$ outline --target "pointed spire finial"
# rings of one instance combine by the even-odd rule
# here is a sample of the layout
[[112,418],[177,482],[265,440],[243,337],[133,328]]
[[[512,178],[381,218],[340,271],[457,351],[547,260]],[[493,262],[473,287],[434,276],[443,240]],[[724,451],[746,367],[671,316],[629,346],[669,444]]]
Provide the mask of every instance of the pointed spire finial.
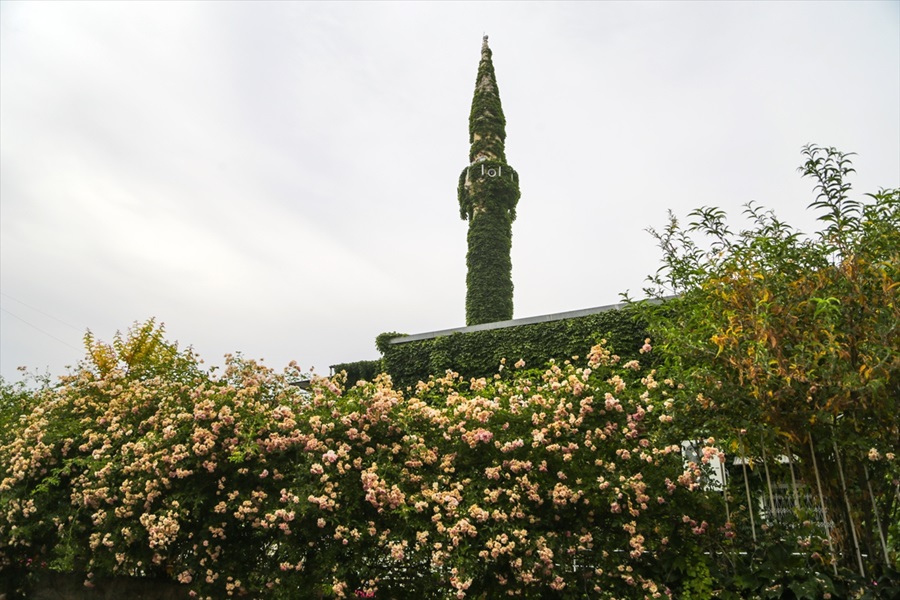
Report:
[[470,161],[474,162],[478,160],[495,159],[505,162],[504,148],[505,132],[505,122],[498,92],[492,60],[492,53],[488,45],[488,36],[484,34],[481,55],[470,117]]

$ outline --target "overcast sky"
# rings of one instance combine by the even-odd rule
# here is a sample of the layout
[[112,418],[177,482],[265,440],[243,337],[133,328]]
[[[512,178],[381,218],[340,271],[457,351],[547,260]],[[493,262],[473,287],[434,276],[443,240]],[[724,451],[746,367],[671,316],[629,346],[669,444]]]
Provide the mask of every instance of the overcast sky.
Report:
[[797,175],[803,145],[810,142],[856,152],[856,194],[900,186],[900,2],[613,3],[18,2],[2,1],[0,16],[0,373],[16,381],[18,365],[59,375],[83,356],[82,337],[87,328],[103,339],[153,316],[165,324],[169,338],[194,347],[209,364],[236,350],[280,369],[291,360],[325,374],[333,363],[378,358],[373,339],[384,330],[417,333],[464,325],[466,229],[458,214],[456,179],[467,163],[469,114],[483,34],[488,33],[507,125],[507,158],[520,174],[522,195],[512,233],[516,318],[612,304],[628,289],[636,298],[661,257],[646,227],[664,227],[669,209],[682,218],[699,205],[721,206],[738,222],[744,203],[761,202],[804,231],[814,230],[812,182]]

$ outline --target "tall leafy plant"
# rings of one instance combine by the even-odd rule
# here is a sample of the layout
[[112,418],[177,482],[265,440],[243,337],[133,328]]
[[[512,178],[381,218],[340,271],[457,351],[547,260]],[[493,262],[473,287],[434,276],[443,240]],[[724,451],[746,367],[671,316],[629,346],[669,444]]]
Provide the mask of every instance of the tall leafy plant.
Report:
[[881,190],[864,201],[851,198],[848,177],[853,171],[850,156],[835,149],[806,146],[800,173],[814,180],[817,197],[809,206],[818,213],[823,229],[807,237],[756,204],[746,207],[750,227],[734,233],[719,208],[702,208],[691,213],[693,221],[684,228],[673,217],[665,230],[652,232],[664,253],[662,266],[648,291],[654,296],[679,295],[663,305],[645,307],[645,313],[673,372],[694,388],[696,400],[682,405],[683,415],[693,414],[693,427],[727,433],[761,461],[759,468],[773,464],[772,456],[796,455],[796,467],[818,496],[820,505],[837,527],[828,532],[832,555],[845,567],[867,577],[885,572],[897,563],[897,538],[890,539],[889,525],[900,520],[897,491],[898,465],[894,453],[900,445],[900,210],[900,190]]

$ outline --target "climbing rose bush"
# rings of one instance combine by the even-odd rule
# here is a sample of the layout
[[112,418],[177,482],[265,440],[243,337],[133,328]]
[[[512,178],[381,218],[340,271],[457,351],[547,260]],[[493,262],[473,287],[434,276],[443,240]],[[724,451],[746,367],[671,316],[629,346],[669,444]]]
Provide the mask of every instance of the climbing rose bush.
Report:
[[[718,498],[701,490],[704,464],[683,463],[678,439],[670,437],[672,397],[678,386],[634,360],[624,364],[601,342],[581,358],[539,370],[504,362],[494,378],[465,380],[452,372],[401,393],[386,374],[348,388],[340,378],[313,378],[308,392],[294,384],[303,375],[294,364],[281,373],[239,356],[227,356],[224,369],[206,368],[195,354],[165,341],[163,329],[150,321],[105,344],[87,337],[87,359],[56,384],[37,390],[29,412],[7,429],[0,447],[0,559],[5,569],[44,564],[53,569],[85,573],[86,581],[112,574],[169,578],[185,584],[193,597],[297,598],[299,592],[311,597],[438,598],[552,597],[571,598],[671,597],[679,575],[665,569],[677,553],[693,554],[725,524],[708,522]],[[700,456],[721,454],[715,440],[707,439]]]

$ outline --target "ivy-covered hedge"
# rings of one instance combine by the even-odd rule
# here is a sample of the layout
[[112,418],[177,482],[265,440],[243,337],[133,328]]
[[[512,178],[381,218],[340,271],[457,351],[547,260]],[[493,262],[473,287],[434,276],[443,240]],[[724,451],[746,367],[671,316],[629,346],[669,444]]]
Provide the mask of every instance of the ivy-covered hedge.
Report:
[[335,364],[331,366],[332,374],[346,373],[346,380],[350,386],[361,380],[373,381],[377,375],[383,372],[382,360],[365,360],[353,362]]
[[414,386],[419,380],[426,381],[430,375],[442,376],[449,369],[467,378],[487,376],[496,372],[502,358],[513,362],[523,359],[529,366],[542,367],[551,359],[561,361],[584,353],[584,348],[589,348],[605,339],[616,352],[627,357],[640,347],[645,337],[645,327],[632,309],[626,307],[573,318],[495,329],[456,333],[436,338],[389,344],[384,348],[383,367],[398,387]]

